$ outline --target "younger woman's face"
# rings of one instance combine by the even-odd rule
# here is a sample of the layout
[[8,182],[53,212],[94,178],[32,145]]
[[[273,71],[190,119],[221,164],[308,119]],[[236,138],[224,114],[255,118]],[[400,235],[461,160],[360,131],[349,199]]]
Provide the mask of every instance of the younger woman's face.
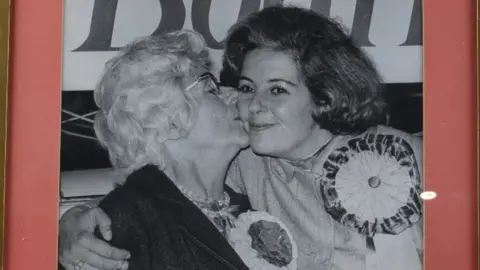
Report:
[[289,159],[299,159],[316,149],[310,149],[315,138],[315,131],[319,129],[312,117],[314,106],[308,89],[301,78],[296,64],[290,54],[266,49],[257,49],[247,54],[244,62],[238,87],[239,95],[237,104],[241,118],[244,122],[245,127],[248,132],[250,145],[253,151],[259,154]]

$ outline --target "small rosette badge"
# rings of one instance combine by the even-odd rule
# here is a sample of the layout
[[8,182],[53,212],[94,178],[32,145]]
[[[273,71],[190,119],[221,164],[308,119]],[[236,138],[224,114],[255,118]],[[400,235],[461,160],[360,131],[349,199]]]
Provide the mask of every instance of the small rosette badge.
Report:
[[297,269],[298,250],[291,233],[285,225],[277,218],[265,212],[259,211],[249,211],[239,216],[230,232],[228,237],[231,244],[247,266],[251,269],[267,270],[272,269],[292,270]]

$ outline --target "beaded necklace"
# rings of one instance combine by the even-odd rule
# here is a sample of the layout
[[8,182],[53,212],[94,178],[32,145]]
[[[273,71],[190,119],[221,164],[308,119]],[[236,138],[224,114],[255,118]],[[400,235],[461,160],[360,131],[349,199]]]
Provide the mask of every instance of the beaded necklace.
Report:
[[233,221],[235,218],[232,212],[234,211],[235,207],[230,206],[230,197],[226,191],[221,200],[215,200],[210,197],[201,197],[191,191],[180,185],[176,185],[182,193],[182,194],[195,204],[209,219],[222,234],[226,237],[230,230],[233,226]]

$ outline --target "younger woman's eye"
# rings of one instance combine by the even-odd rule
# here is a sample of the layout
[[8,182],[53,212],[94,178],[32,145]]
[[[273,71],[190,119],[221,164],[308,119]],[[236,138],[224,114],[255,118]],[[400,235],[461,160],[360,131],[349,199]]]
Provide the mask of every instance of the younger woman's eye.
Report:
[[240,92],[243,93],[249,93],[253,92],[253,88],[247,85],[241,85],[236,89]]
[[283,87],[279,86],[273,86],[270,90],[273,95],[288,94],[290,93]]

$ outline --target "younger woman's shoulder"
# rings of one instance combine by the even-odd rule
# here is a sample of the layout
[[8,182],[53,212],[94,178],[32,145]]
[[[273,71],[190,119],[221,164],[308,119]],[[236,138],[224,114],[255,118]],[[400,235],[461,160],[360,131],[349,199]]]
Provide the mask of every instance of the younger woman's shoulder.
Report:
[[389,134],[398,136],[403,137],[410,137],[421,138],[420,135],[410,133],[397,129],[388,126],[378,125],[379,126],[372,127],[366,131],[380,134]]
[[386,126],[376,126],[368,129],[362,133],[354,135],[347,136],[343,136],[340,141],[341,145],[364,144],[378,143],[386,145],[390,145],[392,143],[399,143],[412,150],[415,154],[415,156],[420,157],[422,156],[423,148],[423,144],[422,137],[416,134],[411,134],[401,130]]
[[403,139],[404,140],[410,144],[415,148],[422,147],[422,140],[423,142],[421,135],[417,134],[413,134],[400,130],[391,127],[379,125],[371,128],[366,131],[363,135],[369,134],[378,135],[388,135]]

